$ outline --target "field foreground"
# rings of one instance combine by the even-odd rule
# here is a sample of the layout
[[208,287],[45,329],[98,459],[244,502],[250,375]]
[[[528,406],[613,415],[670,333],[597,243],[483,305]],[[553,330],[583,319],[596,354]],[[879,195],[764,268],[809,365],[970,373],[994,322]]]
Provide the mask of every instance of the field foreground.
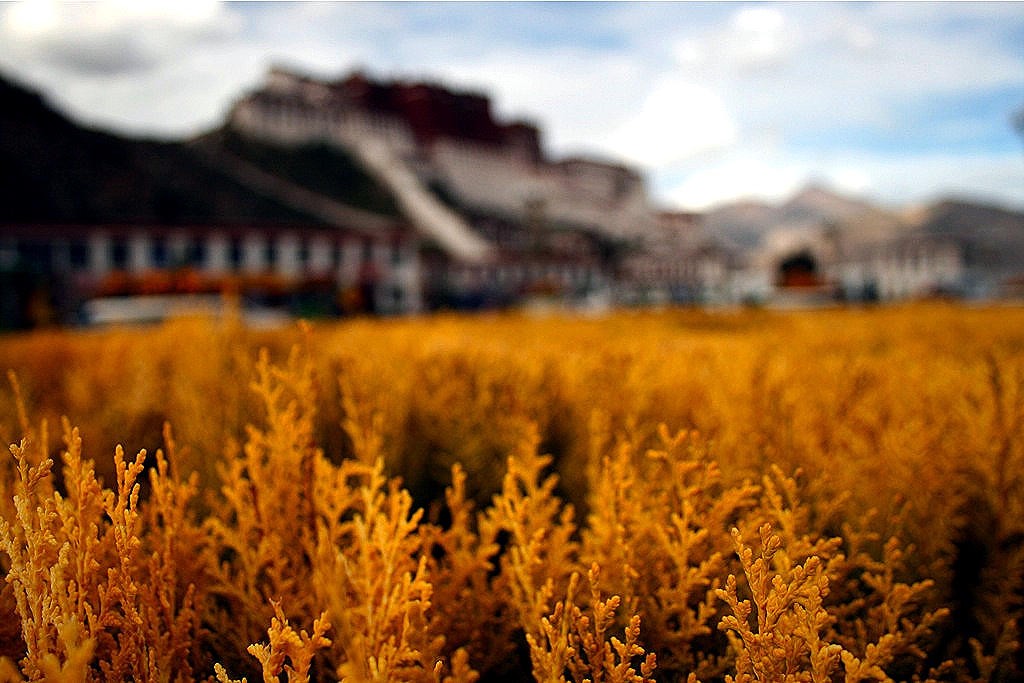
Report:
[[0,398],[0,432],[14,455],[0,463],[0,563],[7,578],[0,599],[0,680],[273,681],[716,681],[1023,680],[1017,626],[1024,588],[1024,309],[972,309],[938,304],[875,310],[620,313],[601,318],[449,317],[311,325],[275,332],[250,331],[231,321],[181,320],[145,330],[50,332],[0,338],[0,367],[14,371]]

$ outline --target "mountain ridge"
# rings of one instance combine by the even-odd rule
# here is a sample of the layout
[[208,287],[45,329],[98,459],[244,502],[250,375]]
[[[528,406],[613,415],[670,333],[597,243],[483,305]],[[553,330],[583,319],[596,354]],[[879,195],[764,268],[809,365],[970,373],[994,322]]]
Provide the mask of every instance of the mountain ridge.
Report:
[[[270,196],[257,192],[203,160],[194,140],[171,141],[128,137],[79,125],[50,104],[43,96],[0,74],[0,175],[0,221],[34,224],[128,224],[132,223],[218,225],[249,224],[309,224],[315,216]],[[374,200],[374,182],[364,178],[351,185],[367,195],[364,208],[393,217],[398,215],[382,190]],[[341,165],[337,158],[296,161],[292,155],[284,165],[291,169],[304,163]]]
[[845,195],[820,183],[809,183],[786,198],[774,203],[748,199],[719,205],[703,214],[705,235],[708,239],[719,239],[746,249],[758,249],[774,231],[807,232],[819,230],[826,226],[860,230],[863,238],[918,232],[932,237],[952,239],[968,251],[965,255],[968,266],[981,266],[986,262],[1024,269],[1024,212],[989,202],[952,195],[943,197],[924,205],[893,209],[886,208],[859,197]]

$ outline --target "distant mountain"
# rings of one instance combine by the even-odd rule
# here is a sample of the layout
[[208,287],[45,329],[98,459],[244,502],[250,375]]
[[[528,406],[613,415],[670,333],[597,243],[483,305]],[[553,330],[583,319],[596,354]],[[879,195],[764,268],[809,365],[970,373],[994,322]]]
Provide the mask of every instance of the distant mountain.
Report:
[[317,189],[371,211],[394,215],[398,212],[388,193],[352,164],[319,150],[285,150],[268,145],[250,145],[224,134],[210,135],[193,145],[177,142],[132,139],[78,126],[51,107],[41,96],[0,76],[0,222],[110,224],[132,223],[221,225],[242,224],[307,224],[317,219],[294,205],[260,193],[210,162],[210,150],[221,147],[266,168],[293,176]]
[[900,222],[895,215],[867,202],[842,195],[818,185],[810,185],[780,204],[746,201],[723,205],[708,212],[704,217],[704,228],[708,237],[731,243],[743,249],[758,249],[771,234],[803,235],[818,232],[830,226],[844,226],[860,220],[865,226],[883,226],[887,229],[894,229]]
[[918,228],[931,235],[952,240],[960,246],[966,266],[971,269],[986,271],[1001,277],[1012,277],[1024,274],[1024,213],[1003,208],[960,200],[946,200],[929,207],[920,214]]
[[861,214],[878,211],[878,208],[864,201],[841,195],[820,185],[813,184],[804,188],[788,200],[777,209],[777,219],[791,225],[816,224],[822,221],[833,221],[844,220]]
[[777,207],[766,203],[751,201],[742,201],[723,205],[710,210],[703,215],[702,226],[707,238],[744,248],[755,248],[760,244],[765,234],[776,221]]
[[777,205],[748,201],[720,206],[705,214],[703,228],[707,237],[732,246],[755,261],[803,244],[827,240],[849,254],[925,239],[940,240],[958,246],[970,281],[983,287],[998,287],[1001,282],[1024,276],[1024,213],[969,201],[948,199],[931,205],[898,212],[890,211],[861,200],[847,197],[819,186],[810,186]]

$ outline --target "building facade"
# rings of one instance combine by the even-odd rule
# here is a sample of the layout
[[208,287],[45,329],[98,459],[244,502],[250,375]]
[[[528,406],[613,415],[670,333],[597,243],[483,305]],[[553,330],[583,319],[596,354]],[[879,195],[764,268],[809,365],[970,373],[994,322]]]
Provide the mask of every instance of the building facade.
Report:
[[351,154],[396,196],[405,214],[427,244],[438,248],[425,262],[424,287],[431,305],[469,306],[511,303],[546,292],[555,297],[577,299],[610,287],[635,271],[621,268],[610,256],[623,243],[639,244],[657,224],[641,175],[628,167],[587,158],[545,159],[538,129],[524,121],[500,122],[493,116],[489,99],[474,93],[456,92],[432,84],[373,81],[358,73],[337,81],[320,81],[275,68],[260,88],[235,103],[228,120],[232,130],[280,145],[331,144]]
[[0,271],[5,279],[3,310],[5,327],[22,327],[60,320],[90,321],[85,303],[100,298],[122,298],[180,294],[235,294],[246,306],[275,308],[301,314],[332,314],[345,312],[408,313],[422,310],[421,271],[418,243],[410,232],[397,229],[374,235],[328,227],[270,227],[131,225],[9,225],[0,226]]

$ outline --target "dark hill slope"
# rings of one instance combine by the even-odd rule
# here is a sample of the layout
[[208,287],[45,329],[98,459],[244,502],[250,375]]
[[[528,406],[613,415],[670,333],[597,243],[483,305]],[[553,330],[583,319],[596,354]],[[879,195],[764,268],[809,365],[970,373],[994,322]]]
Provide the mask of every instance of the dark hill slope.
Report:
[[930,207],[921,226],[928,234],[954,240],[961,248],[967,267],[985,270],[1004,276],[1024,274],[1024,214],[996,207],[957,200],[947,200]]
[[[39,95],[0,77],[0,223],[96,223],[202,224],[307,224],[316,219],[272,198],[260,195],[209,163],[196,149],[181,143],[131,139],[80,127],[51,108]],[[365,176],[352,183],[352,175],[328,176],[330,160],[318,159],[314,165],[292,153],[263,146],[258,151],[260,165],[274,172],[305,173],[307,181],[320,178],[319,186],[332,188],[332,196],[344,195],[344,199],[356,198],[367,209],[394,214],[394,204],[388,205],[389,196]],[[251,156],[251,149],[235,149],[236,153]]]
[[288,147],[279,146],[240,134],[228,126],[201,137],[190,143],[190,147],[209,155],[228,155],[253,165],[282,179],[345,205],[389,217],[398,217],[401,213],[393,196],[361,167],[353,158],[340,149],[323,143],[314,143]]

